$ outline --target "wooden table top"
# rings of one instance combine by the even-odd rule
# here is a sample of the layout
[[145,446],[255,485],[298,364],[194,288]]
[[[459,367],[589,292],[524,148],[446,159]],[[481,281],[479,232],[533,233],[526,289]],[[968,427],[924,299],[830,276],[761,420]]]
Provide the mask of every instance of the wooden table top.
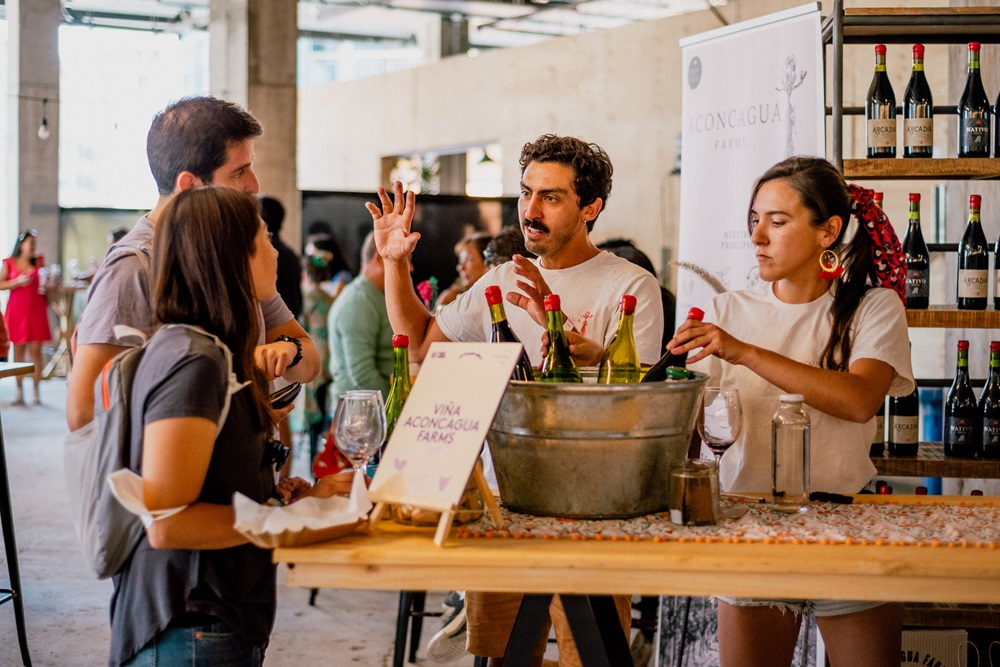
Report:
[[[434,528],[416,528],[383,521],[372,534],[357,533],[326,543],[274,550],[274,562],[288,564],[287,583],[294,586],[395,590],[477,590],[552,593],[670,595],[723,595],[772,597],[889,600],[932,602],[1000,603],[1000,551],[994,546],[898,546],[867,544],[789,544],[741,542],[617,541],[478,538],[450,538],[443,548],[433,545]],[[963,498],[972,504],[979,499]]]
[[15,362],[0,362],[0,378],[4,378],[30,374],[35,366],[31,363]]

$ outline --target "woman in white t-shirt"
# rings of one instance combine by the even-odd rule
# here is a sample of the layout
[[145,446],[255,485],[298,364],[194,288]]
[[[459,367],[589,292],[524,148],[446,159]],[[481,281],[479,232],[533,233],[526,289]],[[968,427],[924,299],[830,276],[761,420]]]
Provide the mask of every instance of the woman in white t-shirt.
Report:
[[[704,322],[686,321],[667,346],[675,352],[691,351],[688,365],[711,375],[711,383],[739,387],[746,418],[742,436],[722,459],[722,487],[728,491],[761,492],[770,486],[770,421],[781,393],[803,394],[811,422],[811,489],[856,494],[876,472],[867,454],[874,430],[874,415],[887,394],[904,395],[912,391],[913,383],[903,301],[905,274],[900,245],[883,212],[874,204],[872,191],[847,184],[834,166],[820,158],[794,157],[774,165],[755,184],[747,221],[763,284],[755,288],[718,295],[706,306]],[[790,665],[803,612],[814,612],[833,666],[898,666],[902,619],[902,604],[856,601],[719,599],[720,660],[724,667]]]

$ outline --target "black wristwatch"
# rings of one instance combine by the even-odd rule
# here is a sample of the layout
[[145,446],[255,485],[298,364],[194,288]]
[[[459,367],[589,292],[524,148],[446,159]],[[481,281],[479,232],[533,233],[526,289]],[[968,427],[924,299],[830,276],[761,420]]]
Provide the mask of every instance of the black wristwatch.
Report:
[[296,348],[296,353],[291,363],[286,367],[289,368],[296,366],[302,359],[302,344],[298,339],[282,334],[277,337],[275,341],[285,341],[294,344]]

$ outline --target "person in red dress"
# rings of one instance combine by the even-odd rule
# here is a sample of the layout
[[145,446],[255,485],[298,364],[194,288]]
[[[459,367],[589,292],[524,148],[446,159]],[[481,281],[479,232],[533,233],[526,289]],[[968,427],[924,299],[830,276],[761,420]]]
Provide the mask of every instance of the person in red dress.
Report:
[[[41,343],[52,339],[49,323],[46,298],[40,272],[44,264],[44,257],[36,254],[37,232],[33,229],[20,232],[10,257],[4,259],[0,274],[0,289],[10,289],[10,294],[5,315],[9,339],[14,349],[14,360],[18,362],[25,361],[25,351],[29,355],[34,366],[33,374],[34,386],[34,405],[40,404],[39,388],[42,370]],[[15,405],[24,405],[22,376],[18,376]]]

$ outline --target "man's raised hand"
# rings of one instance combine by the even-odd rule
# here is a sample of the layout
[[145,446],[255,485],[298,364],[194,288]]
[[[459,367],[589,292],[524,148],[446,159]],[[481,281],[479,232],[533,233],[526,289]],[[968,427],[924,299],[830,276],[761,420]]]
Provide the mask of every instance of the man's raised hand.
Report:
[[411,191],[404,195],[402,182],[396,180],[392,199],[381,186],[378,191],[381,207],[368,201],[365,205],[372,216],[374,225],[374,238],[377,250],[384,260],[391,262],[408,261],[420,237],[419,233],[410,231],[415,208],[415,194]]

